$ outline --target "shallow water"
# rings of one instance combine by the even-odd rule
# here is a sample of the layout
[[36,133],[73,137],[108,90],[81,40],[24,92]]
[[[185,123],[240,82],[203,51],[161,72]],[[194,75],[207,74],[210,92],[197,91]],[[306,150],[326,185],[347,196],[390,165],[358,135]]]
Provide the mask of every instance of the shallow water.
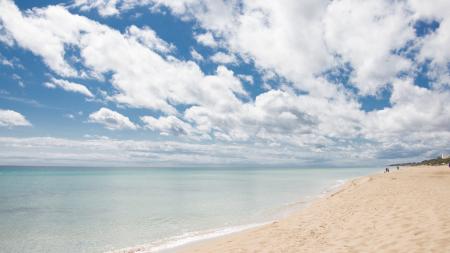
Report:
[[207,238],[206,234],[217,235],[237,230],[243,225],[255,224],[273,219],[282,213],[293,203],[316,196],[343,180],[371,173],[374,169],[205,169],[179,168],[171,169],[113,168],[0,167],[0,248],[5,252],[102,252],[145,244],[151,249],[159,249],[174,246],[200,238]]

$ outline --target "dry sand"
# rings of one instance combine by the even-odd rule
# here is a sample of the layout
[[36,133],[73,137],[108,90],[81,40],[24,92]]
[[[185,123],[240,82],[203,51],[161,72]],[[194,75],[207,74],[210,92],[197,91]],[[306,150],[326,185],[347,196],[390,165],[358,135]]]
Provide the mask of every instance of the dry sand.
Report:
[[234,252],[328,252],[332,253],[343,252],[439,252],[450,252],[450,168],[443,166],[432,167],[428,166],[402,168],[398,171],[394,170],[387,174],[382,173],[350,181],[333,194],[313,202],[310,206],[279,221],[254,229],[187,246],[179,250],[179,252]]

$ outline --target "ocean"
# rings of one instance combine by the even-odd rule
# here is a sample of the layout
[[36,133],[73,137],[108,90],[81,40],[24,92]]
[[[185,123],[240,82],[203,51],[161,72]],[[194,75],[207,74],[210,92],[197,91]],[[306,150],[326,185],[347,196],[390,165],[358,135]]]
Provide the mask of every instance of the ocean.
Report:
[[375,168],[291,169],[274,169],[236,168],[232,169],[176,168],[87,168],[65,167],[0,167],[0,252],[59,252],[72,253],[87,252],[105,252],[129,248],[140,248],[150,252],[173,249],[173,247],[198,240],[226,234],[262,224],[280,217],[342,183],[346,180],[374,172]]

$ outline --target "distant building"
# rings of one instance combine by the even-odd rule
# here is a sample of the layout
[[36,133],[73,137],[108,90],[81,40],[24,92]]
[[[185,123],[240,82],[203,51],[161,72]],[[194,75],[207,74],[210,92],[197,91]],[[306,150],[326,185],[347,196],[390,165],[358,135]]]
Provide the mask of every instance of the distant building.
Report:
[[450,158],[450,155],[446,154],[448,155],[444,154],[441,154],[441,158],[440,156],[441,159],[446,159]]

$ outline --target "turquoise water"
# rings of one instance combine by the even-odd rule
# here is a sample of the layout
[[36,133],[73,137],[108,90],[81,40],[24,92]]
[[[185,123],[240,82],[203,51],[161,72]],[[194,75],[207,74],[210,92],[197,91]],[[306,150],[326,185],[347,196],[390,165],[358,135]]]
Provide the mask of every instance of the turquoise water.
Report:
[[322,193],[326,190],[347,179],[371,173],[375,169],[198,169],[182,168],[178,169],[82,168],[48,168],[0,167],[0,248],[2,252],[100,252],[142,245],[150,252],[162,248],[167,248],[197,239],[241,229],[240,225],[256,224],[273,219],[283,213],[294,203],[307,200]]

